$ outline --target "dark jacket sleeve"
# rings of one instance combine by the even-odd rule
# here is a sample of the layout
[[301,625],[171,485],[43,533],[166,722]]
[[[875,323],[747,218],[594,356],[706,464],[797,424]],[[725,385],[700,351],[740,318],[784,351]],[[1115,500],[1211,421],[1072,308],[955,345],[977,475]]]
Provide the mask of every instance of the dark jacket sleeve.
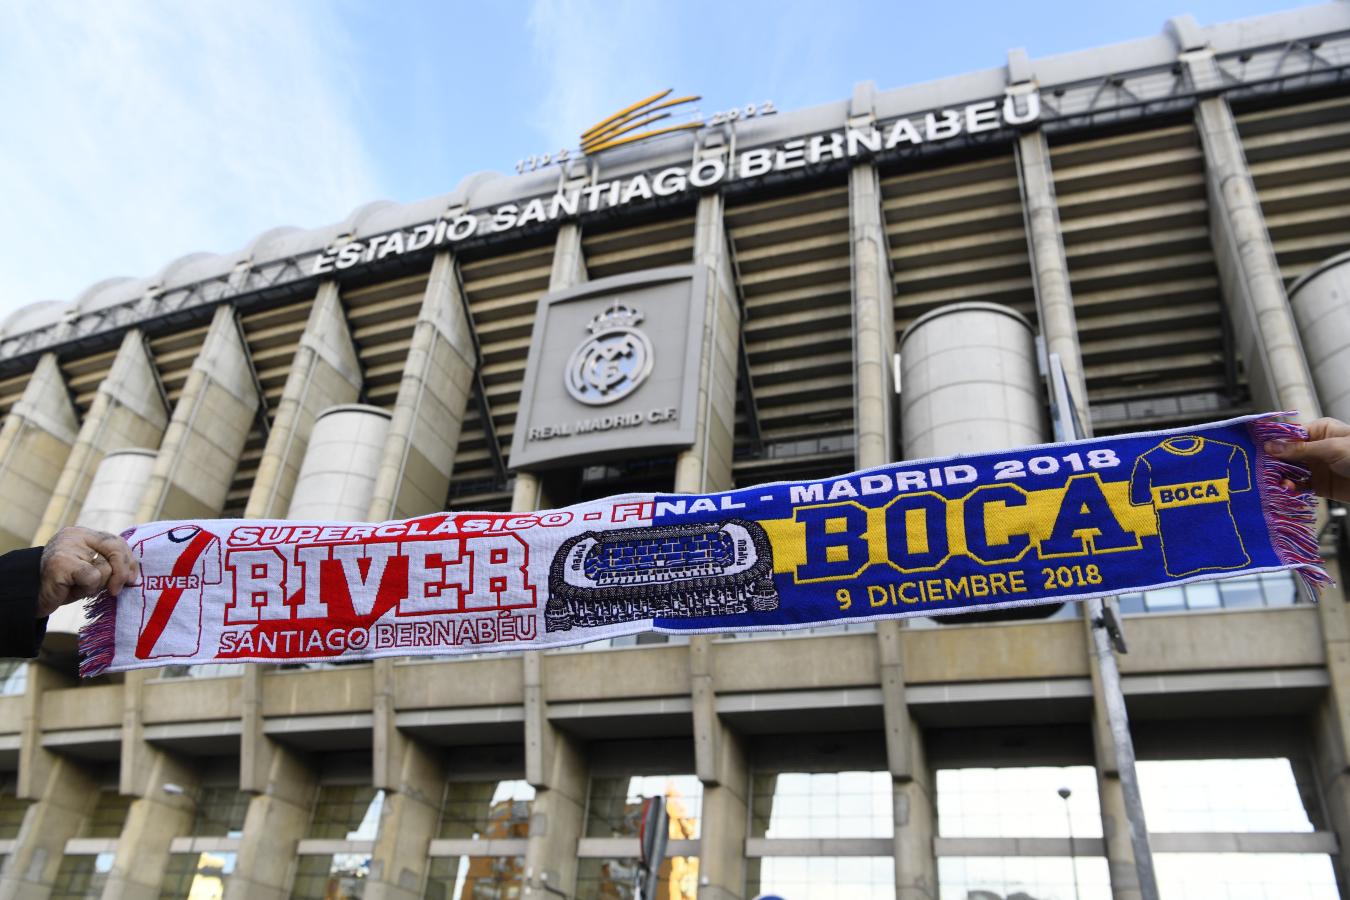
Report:
[[37,547],[13,551],[0,557],[0,657],[32,658],[36,656],[45,635],[47,619],[36,617],[40,579],[40,564],[43,548]]

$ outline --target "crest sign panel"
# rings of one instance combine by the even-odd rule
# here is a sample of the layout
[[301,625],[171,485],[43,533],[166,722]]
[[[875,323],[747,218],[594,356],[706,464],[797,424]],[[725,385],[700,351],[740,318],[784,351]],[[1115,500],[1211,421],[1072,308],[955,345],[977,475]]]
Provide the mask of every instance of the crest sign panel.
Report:
[[610,404],[627,396],[639,387],[653,371],[653,346],[646,334],[634,327],[644,319],[642,313],[617,301],[593,319],[589,327],[592,336],[579,345],[567,363],[565,382],[569,395],[580,402],[597,406]]
[[693,445],[702,343],[704,278],[698,266],[676,266],[605,278],[546,295],[539,300],[510,458],[511,468],[538,469],[679,450]]

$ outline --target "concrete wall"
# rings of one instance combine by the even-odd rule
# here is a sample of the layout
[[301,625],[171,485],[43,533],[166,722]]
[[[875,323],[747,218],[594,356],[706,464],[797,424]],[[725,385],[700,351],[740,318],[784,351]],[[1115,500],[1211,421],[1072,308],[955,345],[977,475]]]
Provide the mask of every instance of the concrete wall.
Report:
[[[252,518],[278,518],[286,515],[317,417],[327,408],[357,401],[362,381],[361,368],[345,318],[336,283],[326,282],[319,289],[290,369],[247,504],[244,516]],[[362,509],[354,518],[364,518],[366,510]]]
[[364,405],[345,405],[330,408],[319,414],[314,423],[304,460],[297,479],[288,515],[292,519],[347,521],[364,519],[374,494],[376,475],[389,432],[390,414],[378,408]]
[[77,436],[79,424],[55,356],[49,353],[40,359],[21,397],[0,425],[0,495],[6,499],[0,514],[0,552],[32,545],[43,516]]
[[[83,508],[89,505],[89,494],[105,454],[125,448],[157,449],[168,421],[163,389],[143,334],[135,328],[125,335],[109,372],[97,389],[69,457],[48,503],[35,540],[43,544],[59,529],[77,520]],[[118,530],[131,523],[134,507],[126,515],[127,521]]]
[[918,459],[1036,444],[1045,438],[1044,417],[1031,328],[1027,320],[1013,310],[992,304],[954,304],[926,314],[907,329],[901,340],[901,418],[905,458]]
[[253,426],[260,400],[254,383],[249,360],[233,308],[223,304],[214,315],[206,339],[194,363],[166,431],[152,474],[136,514],[137,521],[215,516],[222,509],[244,445]]
[[105,454],[88,486],[76,523],[86,527],[117,533],[136,524],[135,515],[154,467],[157,454],[152,450],[130,448],[115,450]]
[[1326,415],[1350,422],[1350,254],[1341,254],[1318,267],[1290,288],[1289,297],[1318,396]]

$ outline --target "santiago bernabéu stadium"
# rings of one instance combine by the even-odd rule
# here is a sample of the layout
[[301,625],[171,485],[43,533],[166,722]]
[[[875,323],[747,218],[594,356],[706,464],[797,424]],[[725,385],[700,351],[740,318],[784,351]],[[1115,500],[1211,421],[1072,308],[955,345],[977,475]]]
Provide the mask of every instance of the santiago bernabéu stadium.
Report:
[[[778,480],[826,477],[891,461],[1053,440],[1047,377],[1057,359],[1081,421],[1099,435],[1179,426],[1276,408],[1350,419],[1350,3],[1342,1],[1204,28],[1180,16],[1148,38],[1038,60],[1016,49],[977,72],[900,88],[861,83],[823,107],[778,110],[768,98],[653,133],[624,133],[641,103],[589,130],[576,150],[524,159],[512,174],[473,173],[443,195],[405,205],[375,201],[320,229],[272,228],[235,252],[185,255],[146,277],[106,279],[70,299],[27,304],[0,324],[0,550],[40,544],[72,522],[113,530],[153,519],[232,517],[381,520],[444,510],[533,511],[629,491],[711,491]],[[661,898],[1140,898],[1125,800],[1084,612],[1073,604],[1039,619],[839,626],[787,634],[628,638],[554,651],[332,665],[172,667],[78,681],[72,661],[74,621],[55,621],[41,660],[6,664],[0,699],[0,898],[631,898],[642,797],[665,795],[671,835],[657,891]],[[1340,587],[1313,603],[1282,573],[1117,597],[1128,652],[1117,654],[1157,876],[1164,898],[1335,898],[1350,888],[1350,621]],[[644,291],[674,270],[700,278],[701,341],[651,308],[614,303],[605,320],[646,330],[659,361],[695,349],[674,399],[627,412],[521,401],[530,354],[566,356],[587,339],[587,323],[536,319],[539,298],[556,291]],[[1346,554],[1344,519],[1329,511],[1320,546],[1334,576]]]

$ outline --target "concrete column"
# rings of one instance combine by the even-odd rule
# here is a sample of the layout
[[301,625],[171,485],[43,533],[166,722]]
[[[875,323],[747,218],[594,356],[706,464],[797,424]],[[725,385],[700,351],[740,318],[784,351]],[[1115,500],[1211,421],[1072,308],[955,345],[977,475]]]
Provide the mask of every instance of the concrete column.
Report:
[[282,518],[286,516],[300,468],[316,418],[328,407],[357,402],[362,382],[361,368],[342,307],[336,282],[328,281],[320,286],[289,371],[246,507],[245,516],[249,518]]
[[516,473],[511,505],[511,511],[522,512],[551,508],[551,503],[544,489],[543,478],[533,473],[520,471]]
[[[549,291],[559,291],[588,281],[580,228],[575,222],[567,222],[560,226],[555,242],[555,250],[550,273]],[[512,501],[512,511],[533,511],[550,507],[541,476],[520,470],[516,475]]]
[[1087,390],[1066,257],[1058,215],[1049,147],[1044,134],[1038,130],[1020,135],[1015,146],[1022,188],[1028,246],[1035,284],[1038,322],[1047,353],[1058,353],[1072,392],[1079,423],[1089,423]]
[[1343,252],[1325,261],[1301,277],[1289,289],[1289,297],[1319,400],[1326,414],[1344,421],[1350,421],[1350,252]]
[[[1313,771],[1325,813],[1325,821],[1319,822],[1317,815],[1312,816],[1316,828],[1333,830],[1337,836],[1340,852],[1332,856],[1341,896],[1350,895],[1350,850],[1346,847],[1350,838],[1350,747],[1344,726],[1345,712],[1339,700],[1346,693],[1342,690],[1330,690],[1312,717],[1314,744]],[[1339,644],[1331,649],[1343,658],[1348,655],[1346,645]]]
[[1330,827],[1336,831],[1341,852],[1333,857],[1342,894],[1350,893],[1350,608],[1347,604],[1343,585],[1346,575],[1337,563],[1335,551],[1324,551],[1324,562],[1335,583],[1322,591],[1317,605],[1325,651],[1327,672],[1330,680],[1329,689],[1315,720],[1316,751],[1315,762]]
[[260,794],[266,790],[271,772],[273,752],[276,744],[264,734],[263,697],[263,676],[268,669],[261,665],[245,665],[243,669],[240,687],[241,711],[240,767],[239,786],[241,791]]
[[157,751],[144,742],[143,734],[144,687],[152,674],[151,670],[141,669],[125,673],[122,694],[123,706],[121,748],[119,759],[119,794],[141,796],[146,789]]
[[695,636],[690,640],[691,696],[693,709],[695,768],[703,787],[699,865],[699,897],[703,900],[730,900],[743,896],[745,880],[745,844],[748,833],[749,809],[749,767],[744,747],[739,735],[723,723],[716,713],[711,661],[714,645],[708,636]]
[[47,900],[59,869],[66,842],[77,835],[93,809],[98,795],[97,785],[86,770],[69,758],[55,757],[45,770],[46,778],[39,795],[26,812],[12,851],[5,862],[4,877],[0,881],[0,900]]
[[[1203,98],[1196,105],[1196,123],[1205,157],[1211,240],[1235,335],[1240,348],[1256,406],[1260,409],[1297,410],[1306,422],[1321,414],[1278,266],[1232,113],[1223,95]],[[1222,83],[1210,48],[1185,48],[1180,58],[1195,84],[1201,89]]]
[[297,845],[306,832],[316,799],[317,785],[314,766],[304,757],[280,745],[273,744],[268,751],[268,770],[265,790],[250,800],[235,869],[227,884],[224,900],[285,900],[289,895]]
[[217,515],[222,508],[260,402],[253,379],[246,349],[232,307],[224,304],[217,309],[201,349],[192,366],[162,442],[156,464],[137,513],[137,520],[209,518]]
[[[1079,422],[1087,437],[1093,432],[1067,263],[1059,220],[1048,143],[1040,130],[1019,136],[1016,151],[1028,229],[1027,238],[1037,296],[1037,312],[1041,334],[1047,353],[1058,353],[1073,397]],[[1103,691],[1096,665],[1089,666],[1093,693],[1092,730],[1102,823],[1113,895],[1116,900],[1127,900],[1140,896],[1123,795],[1116,765],[1115,747],[1107,720]],[[1034,89],[1029,69],[1020,73],[1026,78],[1008,89],[1014,94]],[[1084,652],[1093,653],[1092,623],[1083,617]],[[1026,70],[1024,57],[1020,69]]]
[[883,711],[888,768],[892,777],[894,813],[894,858],[897,898],[931,898],[937,895],[936,861],[934,848],[935,816],[934,787],[926,767],[921,731],[908,711],[902,649],[902,628],[899,620],[876,622],[880,664],[879,681],[882,689]]
[[[539,650],[522,653],[524,676],[525,746],[526,781],[535,787],[525,865],[524,897],[528,900],[543,900],[559,890],[570,896],[575,891],[577,842],[582,835],[588,778],[587,762],[575,742],[549,722],[542,680],[543,655]],[[550,277],[549,291],[561,290],[587,281],[587,275],[579,225],[568,222],[559,227]],[[544,490],[543,479],[532,472],[517,472],[511,510],[527,512],[549,507],[550,502]]]
[[909,774],[903,778],[892,771],[893,781],[896,893],[897,900],[929,900],[938,896],[938,886],[934,846],[936,810],[934,783],[927,767],[920,730],[914,725],[910,730]]
[[113,533],[118,533],[135,524],[134,517],[155,464],[157,450],[127,448],[106,452],[85,492],[84,501],[75,520],[76,524]]
[[77,835],[95,803],[98,791],[90,773],[75,761],[51,752],[41,746],[43,695],[50,690],[74,686],[76,680],[45,665],[29,663],[23,706],[16,796],[33,801],[26,813],[13,850],[5,864],[4,877],[0,881],[0,900],[45,900],[52,888],[67,840]]
[[[856,465],[863,469],[894,461],[896,428],[892,362],[896,347],[893,286],[889,257],[889,242],[885,232],[878,173],[870,160],[852,166],[849,177],[854,357]],[[876,622],[888,767],[892,776],[895,817],[894,858],[897,897],[934,897],[937,890],[932,797],[922,766],[921,734],[908,710],[902,652],[902,622],[893,620]],[[875,85],[867,81],[855,86],[850,108],[850,124],[859,128],[875,122]]]
[[396,680],[394,668],[395,659],[378,659],[372,662],[372,711],[373,715],[372,756],[372,786],[389,791],[397,790],[404,756],[411,741],[398,730],[396,723]]
[[693,447],[679,454],[676,464],[675,491],[719,491],[734,488],[732,473],[739,346],[741,318],[729,256],[723,215],[724,201],[720,194],[713,193],[700,196],[696,213],[694,262],[706,269],[705,320],[699,379],[697,422]]
[[412,517],[443,509],[465,412],[469,401],[476,361],[470,321],[460,291],[453,257],[447,250],[436,255],[409,350],[369,514],[372,521]]
[[410,739],[403,742],[403,754],[398,763],[397,778],[383,805],[363,900],[419,900],[429,865],[428,854],[430,841],[435,837],[440,818],[445,786],[445,771],[439,758],[416,741]]
[[[1196,123],[1205,157],[1212,243],[1226,299],[1257,409],[1296,410],[1304,423],[1320,416],[1321,408],[1297,327],[1230,107],[1222,95],[1201,99],[1196,108]],[[1327,702],[1334,717],[1326,727],[1339,732],[1339,746],[1350,746],[1350,615],[1342,586],[1325,589],[1317,605],[1331,683]],[[1169,23],[1181,46],[1180,59],[1199,90],[1221,86],[1222,80],[1212,49],[1203,45],[1204,34],[1190,17],[1180,17]],[[1347,801],[1343,783],[1350,774],[1350,766],[1342,754],[1338,773],[1323,776],[1335,789],[1327,795],[1329,806]],[[1350,817],[1342,808],[1332,817],[1339,830],[1350,823]],[[1342,843],[1350,838],[1350,832],[1338,831]],[[1324,506],[1318,517],[1318,528],[1325,522]]]
[[314,421],[307,451],[293,490],[287,518],[302,520],[329,521],[361,520],[367,516],[374,493],[375,479],[387,440],[390,422],[390,412],[378,407],[361,404],[348,404],[328,408]]
[[79,430],[79,423],[54,352],[41,357],[21,396],[0,426],[0,495],[6,499],[0,511],[0,552],[32,546],[52,492],[57,485]]
[[574,222],[566,222],[561,225],[555,240],[555,251],[551,266],[550,274],[549,291],[562,290],[586,282],[588,278],[583,249],[580,226]]
[[147,756],[147,779],[129,808],[118,842],[116,855],[102,896],[103,900],[158,900],[173,840],[189,833],[194,819],[199,783],[198,775],[192,768],[170,754],[147,745],[142,745],[141,752]]
[[[891,271],[888,240],[883,220],[879,174],[870,159],[852,166],[849,175],[850,232],[851,236],[853,335],[854,354],[855,464],[860,470],[892,462],[895,452],[895,398],[892,372],[896,341],[894,314],[894,284]],[[875,123],[874,104],[875,86],[869,81],[855,87],[849,121],[851,127],[864,128]]]
[[544,900],[561,892],[569,897],[574,893],[577,873],[577,842],[582,835],[588,778],[587,760],[573,739],[553,726],[548,719],[542,684],[542,654],[536,651],[521,655],[524,668],[526,781],[535,788],[525,862],[525,880],[523,896],[526,900]]
[[137,328],[126,333],[108,374],[97,390],[46,509],[34,540],[35,544],[45,544],[59,529],[76,521],[99,465],[107,452],[127,448],[158,448],[168,422],[168,416],[156,371],[143,335]]

